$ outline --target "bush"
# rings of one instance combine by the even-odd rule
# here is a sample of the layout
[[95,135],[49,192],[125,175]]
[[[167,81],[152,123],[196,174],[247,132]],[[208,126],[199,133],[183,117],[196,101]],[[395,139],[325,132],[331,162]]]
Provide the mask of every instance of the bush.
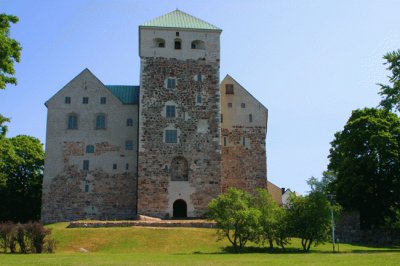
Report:
[[51,230],[44,227],[41,223],[35,222],[30,222],[26,224],[14,224],[10,222],[5,223],[0,223],[0,245],[3,249],[4,253],[7,253],[8,249],[13,253],[17,252],[18,249],[20,253],[41,253],[44,251],[53,253],[55,249],[55,241],[50,237],[51,233]]

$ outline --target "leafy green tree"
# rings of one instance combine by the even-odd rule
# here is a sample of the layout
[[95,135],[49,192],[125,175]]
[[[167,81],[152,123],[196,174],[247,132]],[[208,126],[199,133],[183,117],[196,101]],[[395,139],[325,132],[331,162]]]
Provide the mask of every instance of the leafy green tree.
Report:
[[400,118],[388,111],[371,108],[366,108],[361,110],[354,110],[343,131],[335,133],[335,138],[331,145],[328,169],[335,173],[336,178],[332,185],[336,191],[338,202],[347,210],[358,210],[360,214],[360,224],[362,229],[376,228],[384,225],[386,219],[395,217],[395,210],[399,210],[400,198]]
[[255,239],[260,230],[259,220],[260,218],[260,211],[253,207],[252,206],[252,198],[248,193],[231,187],[227,192],[218,196],[218,198],[212,200],[209,204],[207,214],[208,218],[215,221],[220,239],[227,238],[232,245],[235,252],[239,252],[246,244],[250,240]]
[[383,58],[386,60],[385,65],[389,65],[387,69],[393,73],[389,77],[389,81],[390,85],[377,84],[381,87],[379,93],[383,98],[379,104],[387,110],[396,111],[394,110],[400,111],[400,50],[387,53]]
[[18,17],[11,15],[4,14],[0,14],[0,76],[0,89],[5,89],[6,84],[16,84],[17,82],[16,78],[14,77],[15,73],[14,66],[14,62],[20,62],[20,53],[22,48],[18,42],[10,37],[10,23],[14,24],[18,22]]
[[317,192],[312,192],[306,196],[293,196],[289,198],[289,203],[287,207],[287,214],[286,218],[289,223],[289,229],[293,237],[297,237],[301,239],[301,243],[304,251],[309,251],[312,244],[317,245],[323,243],[329,239],[329,235],[331,222],[330,213],[330,205],[324,194]]
[[273,248],[273,243],[275,242],[283,248],[287,241],[287,237],[285,233],[284,227],[281,225],[285,224],[285,218],[283,214],[283,209],[279,207],[275,201],[272,198],[268,191],[264,189],[258,189],[256,194],[254,198],[254,205],[261,213],[259,222],[261,227],[261,231],[256,240],[256,242],[260,242],[264,244],[267,240],[271,249]]
[[320,180],[314,177],[312,177],[306,182],[310,186],[312,193],[313,191],[320,192],[326,195],[335,193],[335,189],[333,185],[336,178],[334,172],[330,171],[324,171]]
[[41,198],[41,190],[43,174],[44,160],[44,154],[43,147],[38,139],[30,136],[21,135],[11,138],[4,138],[0,139],[0,176],[1,180],[0,185],[0,199],[2,203],[0,206],[0,220],[8,220],[24,222],[30,220],[37,220],[40,218]]

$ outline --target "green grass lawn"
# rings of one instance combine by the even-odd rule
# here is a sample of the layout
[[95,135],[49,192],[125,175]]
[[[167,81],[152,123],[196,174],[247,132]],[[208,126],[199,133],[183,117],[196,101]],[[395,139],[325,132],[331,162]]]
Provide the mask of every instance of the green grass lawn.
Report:
[[[53,235],[57,242],[56,254],[0,254],[0,265],[268,265],[353,265],[400,265],[400,248],[380,248],[360,246],[345,244],[340,244],[340,253],[331,254],[332,246],[329,244],[313,247],[312,252],[306,254],[296,250],[300,248],[299,240],[293,239],[288,252],[284,253],[277,251],[271,252],[254,244],[250,244],[246,254],[228,254],[225,248],[230,245],[225,241],[216,241],[215,229],[183,228],[154,228],[136,227],[114,228],[80,228],[68,229],[66,223],[59,223],[48,226],[53,229]],[[82,253],[82,249],[89,251]]]

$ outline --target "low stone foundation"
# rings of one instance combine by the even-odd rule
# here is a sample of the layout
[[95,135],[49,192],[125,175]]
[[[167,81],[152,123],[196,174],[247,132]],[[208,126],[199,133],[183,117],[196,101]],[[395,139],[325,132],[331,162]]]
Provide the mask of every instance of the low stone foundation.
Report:
[[216,223],[211,221],[203,220],[162,220],[158,221],[140,220],[133,220],[131,221],[81,221],[71,222],[68,226],[68,228],[90,228],[113,227],[129,227],[133,226],[154,227],[181,227],[204,228],[215,228]]

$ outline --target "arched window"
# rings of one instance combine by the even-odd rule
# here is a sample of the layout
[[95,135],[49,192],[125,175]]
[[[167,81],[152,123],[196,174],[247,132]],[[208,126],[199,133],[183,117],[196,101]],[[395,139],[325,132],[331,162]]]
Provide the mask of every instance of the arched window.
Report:
[[198,40],[194,40],[196,41],[192,41],[191,45],[191,49],[199,49],[203,50],[205,49],[205,45],[204,41]]
[[87,145],[86,148],[86,153],[94,153],[94,149],[95,149],[93,145]]
[[177,156],[179,157],[176,157],[172,160],[170,169],[171,175],[171,181],[188,181],[188,170],[189,172],[188,164],[187,160],[183,157],[181,156]]
[[129,118],[128,120],[127,118],[126,125],[128,127],[132,127],[133,125],[133,119]]
[[106,119],[104,114],[100,114],[96,116],[96,129],[105,129],[106,127]]
[[165,40],[161,38],[156,38],[154,39],[153,40],[153,46],[157,48],[165,48]]
[[174,40],[174,49],[176,50],[180,50],[181,48],[182,43],[181,39],[177,38]]
[[78,127],[78,116],[75,114],[69,114],[68,117],[67,124],[67,128],[70,129],[77,129]]

